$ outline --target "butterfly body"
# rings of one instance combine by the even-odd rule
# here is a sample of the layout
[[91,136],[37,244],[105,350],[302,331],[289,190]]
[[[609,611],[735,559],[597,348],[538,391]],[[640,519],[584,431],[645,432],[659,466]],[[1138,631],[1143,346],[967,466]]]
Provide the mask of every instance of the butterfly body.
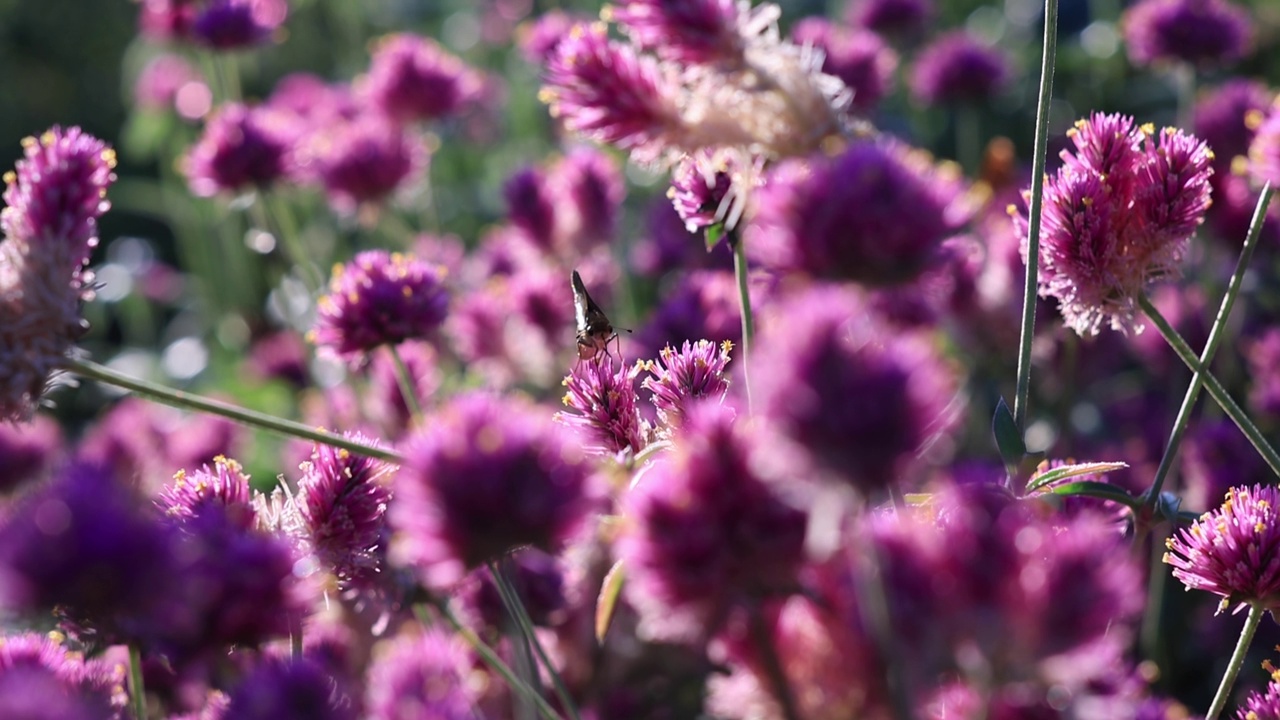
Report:
[[618,336],[606,315],[592,299],[587,291],[579,274],[576,270],[572,272],[572,287],[574,299],[578,355],[580,360],[592,360],[602,351],[608,353],[607,345]]

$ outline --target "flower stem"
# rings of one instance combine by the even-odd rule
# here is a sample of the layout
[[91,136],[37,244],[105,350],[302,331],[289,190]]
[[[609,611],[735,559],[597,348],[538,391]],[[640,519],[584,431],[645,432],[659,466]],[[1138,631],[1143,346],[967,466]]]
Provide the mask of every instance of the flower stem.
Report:
[[[1224,336],[1227,321],[1243,282],[1243,278],[1253,256],[1265,217],[1266,210],[1272,194],[1271,185],[1267,184],[1262,190],[1238,261],[1230,280],[1205,346],[1199,358],[1202,370],[1209,368]],[[1204,374],[1199,369],[1194,373],[1181,405],[1146,501],[1147,510],[1154,510],[1164,482],[1175,458],[1194,406],[1204,383]]]
[[782,710],[783,716],[786,720],[801,720],[797,707],[786,676],[785,671],[769,633],[763,613],[759,607],[751,609],[750,628],[753,641],[761,656],[765,672],[771,686],[772,693]]
[[419,424],[422,419],[422,410],[416,394],[416,385],[400,352],[397,345],[387,345],[395,365],[397,381],[402,396],[415,424]]
[[321,269],[309,255],[298,231],[297,225],[286,200],[264,186],[258,192],[265,210],[265,215],[274,227],[272,228],[292,262],[303,269],[303,273],[306,278],[308,289],[314,292],[324,290],[325,278]]
[[1037,106],[1036,132],[1034,142],[1032,180],[1028,214],[1027,264],[1024,287],[1024,297],[1017,368],[1017,381],[1014,405],[1014,418],[1019,430],[1025,429],[1030,386],[1031,349],[1034,332],[1038,281],[1038,262],[1043,201],[1043,188],[1047,155],[1048,130],[1056,54],[1058,11],[1058,0],[1045,0],[1045,20],[1041,76]]
[[742,364],[744,389],[747,400],[749,413],[752,407],[752,397],[748,369],[750,354],[754,339],[754,323],[748,283],[748,266],[745,254],[745,243],[736,230],[731,232],[729,239],[733,247],[734,270],[738,285],[742,330]]
[[1205,720],[1215,720],[1222,711],[1229,697],[1232,688],[1244,661],[1246,653],[1265,610],[1259,605],[1251,605],[1243,628],[1235,649],[1207,714]]
[[1274,473],[1280,474],[1280,457],[1247,415],[1231,397],[1215,376],[1202,366],[1192,350],[1144,294],[1139,296],[1139,303],[1143,310],[1153,322],[1164,337],[1166,341],[1189,369],[1202,374],[1204,384],[1210,394],[1228,416],[1232,419],[1262,456]]
[[490,563],[489,567],[504,604],[537,654],[539,660],[550,676],[557,696],[571,720],[580,720],[580,716],[564,682],[536,635],[532,621],[511,580],[510,561],[505,559],[499,563]]
[[133,708],[133,713],[135,720],[147,720],[147,706],[142,667],[141,653],[137,645],[128,645],[129,667],[129,680],[130,692]]
[[392,450],[366,445],[332,433],[314,429],[306,425],[160,385],[121,373],[87,359],[66,358],[64,369],[82,377],[122,388],[171,406],[195,410],[225,417],[245,425],[344,449],[357,454],[399,464],[403,462],[401,456]]

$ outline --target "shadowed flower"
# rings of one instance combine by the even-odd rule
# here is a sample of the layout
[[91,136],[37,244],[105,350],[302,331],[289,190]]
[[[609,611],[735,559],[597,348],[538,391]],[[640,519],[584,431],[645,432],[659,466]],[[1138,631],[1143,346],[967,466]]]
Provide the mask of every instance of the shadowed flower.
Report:
[[754,196],[755,216],[747,231],[748,253],[770,269],[803,271],[818,277],[849,279],[875,285],[897,284],[914,278],[933,261],[941,243],[966,223],[969,211],[962,199],[962,177],[952,169],[937,167],[928,155],[895,142],[856,142],[838,157],[787,161],[772,170],[764,187]]
[[719,344],[704,339],[693,343],[685,340],[679,351],[669,345],[660,350],[658,362],[648,361],[644,367],[651,376],[643,381],[642,386],[652,393],[652,400],[665,433],[669,434],[681,426],[688,408],[705,398],[717,402],[723,398],[729,387],[729,381],[724,373],[733,344],[727,340]]
[[247,677],[231,692],[224,716],[228,720],[354,720],[358,717],[351,699],[344,696],[335,688],[335,678],[319,663],[306,658],[286,660],[268,658],[259,663]]
[[579,361],[561,383],[568,389],[561,402],[571,410],[556,413],[556,420],[578,430],[585,441],[584,448],[590,454],[616,455],[629,449],[633,453],[639,453],[645,446],[646,428],[637,408],[638,396],[634,382],[643,368],[642,362],[629,367],[609,355],[602,360]]
[[[368,372],[369,386],[362,399],[366,416],[371,420],[380,424],[385,438],[392,439],[399,438],[414,421],[405,397],[396,360],[389,347],[374,353]],[[396,346],[396,353],[404,365],[411,380],[411,391],[420,406],[430,402],[442,384],[442,373],[439,366],[436,352],[431,344],[421,341],[408,341]]]
[[397,122],[432,121],[456,114],[479,98],[483,84],[479,75],[458,58],[447,52],[432,40],[407,33],[388,35],[375,42],[368,76],[360,89],[378,110]]
[[[567,603],[564,573],[557,558],[539,550],[527,548],[515,552],[503,560],[501,566],[509,582],[519,596],[534,626],[551,627],[561,618]],[[492,573],[488,567],[481,567],[471,573],[463,580],[454,596],[467,615],[486,627],[500,629],[508,626],[512,619],[504,603]]]
[[[681,274],[678,284],[666,293],[666,297],[645,326],[638,334],[638,343],[643,351],[636,353],[641,357],[655,357],[666,345],[707,338],[716,338],[730,341],[737,345],[741,343],[741,319],[736,281],[732,272],[706,270]],[[758,276],[752,279],[750,290],[752,307],[762,307],[769,299],[772,289],[767,279]]]
[[663,455],[625,496],[623,513],[628,527],[618,544],[618,555],[625,564],[627,576],[625,591],[641,615],[641,634],[651,638],[669,640],[704,640],[717,633],[733,609],[770,597],[789,594],[797,589],[797,575],[804,557],[806,514],[788,505],[758,473],[751,456],[770,440],[722,404],[702,403],[690,411],[670,453]]
[[577,257],[607,242],[614,237],[619,212],[626,195],[626,184],[616,162],[606,153],[590,148],[576,148],[552,168],[550,182],[554,197],[560,198],[559,219],[561,240],[558,249],[565,257]]
[[454,637],[437,632],[428,631],[418,636],[404,636],[379,644],[374,651],[374,660],[369,672],[366,702],[372,720],[418,720],[426,717],[435,720],[483,720],[484,715],[476,708],[478,697],[469,678],[472,673],[471,661],[465,649]]
[[283,177],[286,172],[289,141],[278,120],[269,112],[260,108],[251,108],[238,103],[231,103],[221,107],[207,123],[203,134],[184,159],[184,171],[194,194],[206,197],[222,192],[235,192],[267,185]]
[[1145,66],[1160,62],[1182,62],[1202,66],[1229,64],[1242,58],[1250,51],[1253,33],[1248,11],[1225,0],[1144,0],[1127,9],[1121,19],[1121,25],[1130,61],[1139,66]]
[[[310,550],[338,580],[340,590],[366,582],[380,572],[379,562],[383,553],[387,510],[392,499],[387,477],[395,468],[388,463],[327,445],[316,445],[309,462],[303,463],[295,501]],[[378,445],[375,441],[358,433],[347,433],[347,438],[369,445]]]
[[351,213],[363,204],[382,202],[423,171],[429,161],[429,154],[421,138],[377,115],[365,115],[318,130],[301,151],[305,173],[316,180],[324,189],[333,207],[341,213]]
[[503,185],[503,196],[507,205],[508,220],[516,227],[523,231],[538,247],[544,250],[550,250],[555,240],[556,222],[555,208],[545,176],[538,168],[526,167],[512,175]]
[[200,44],[219,50],[233,50],[263,44],[282,26],[288,13],[287,0],[209,0],[200,7],[192,22],[189,30],[191,38]]
[[989,101],[999,93],[1010,79],[1009,61],[1000,51],[980,43],[966,32],[958,31],[942,35],[921,51],[912,67],[909,84],[912,95],[916,101],[926,105],[949,105]]
[[1221,505],[1232,487],[1271,482],[1271,471],[1240,430],[1231,420],[1221,419],[1217,421],[1203,420],[1192,427],[1185,440],[1181,454],[1182,466],[1182,478],[1185,486],[1182,509],[1198,513],[1206,512]]
[[[1078,122],[1070,133],[1076,152],[1063,151],[1064,166],[1046,182],[1039,267],[1040,296],[1057,298],[1066,324],[1081,335],[1096,335],[1104,323],[1126,334],[1142,329],[1137,313],[1138,297],[1152,281],[1176,278],[1189,239],[1209,208],[1213,156],[1204,143],[1171,127],[1156,133],[1148,126],[1134,127],[1131,117],[1096,114]],[[1026,220],[1022,214],[1013,214],[1026,253]]]
[[1280,103],[1272,105],[1269,112],[1256,128],[1256,133],[1249,147],[1248,153],[1250,174],[1258,184],[1269,182],[1275,187],[1280,186]]
[[810,43],[824,52],[822,72],[839,78],[853,93],[851,108],[862,113],[871,112],[892,88],[899,60],[897,54],[874,32],[862,29],[847,29],[835,26],[825,19],[816,17],[803,19],[791,31],[796,43]]
[[1235,78],[1202,95],[1194,107],[1193,125],[1196,135],[1205,141],[1214,154],[1216,162],[1221,166],[1229,167],[1233,158],[1247,154],[1258,124],[1272,101],[1273,94],[1264,83],[1254,80]]
[[933,0],[858,0],[849,5],[849,15],[853,24],[883,35],[896,36],[910,36],[923,32],[934,11]]
[[1190,528],[1183,529],[1167,540],[1164,562],[1174,567],[1171,573],[1190,589],[1199,589],[1222,596],[1219,611],[1241,603],[1269,610],[1280,606],[1280,543],[1280,525],[1275,514],[1280,492],[1275,486],[1254,485],[1232,488],[1220,508],[1203,514]]
[[63,439],[59,424],[46,416],[38,413],[30,424],[16,424],[0,421],[0,493],[10,493],[29,482],[41,477],[52,468],[57,457],[62,451]]
[[729,64],[742,63],[743,39],[738,27],[746,19],[737,0],[687,0],[675,3],[664,0],[621,0],[616,5],[608,6],[604,16],[606,20],[614,21],[639,49],[654,52],[662,58],[693,64],[722,62]]
[[308,339],[322,349],[351,363],[363,361],[369,352],[381,345],[392,345],[411,339],[432,339],[447,315],[449,297],[444,285],[444,268],[407,255],[371,249],[358,254],[348,264],[335,266],[329,293],[318,300],[316,327],[308,333]]
[[1250,407],[1260,413],[1275,417],[1280,415],[1280,329],[1272,328],[1253,338],[1247,344],[1244,351],[1252,381],[1249,397]]
[[[53,634],[44,636],[33,633],[0,636],[0,716],[8,718],[73,720],[79,718],[122,720],[127,717],[124,710],[127,699],[124,684],[124,667],[110,665],[104,660],[87,660],[79,653],[71,651],[55,640]],[[30,703],[30,712],[38,707],[42,712],[25,713],[23,706]],[[63,710],[66,714],[57,714],[54,709]]]
[[501,399],[481,392],[457,396],[407,440],[402,451],[406,461],[397,474],[393,490],[397,498],[390,510],[391,525],[399,534],[392,547],[393,560],[416,567],[429,585],[440,588],[455,583],[468,571],[519,546],[527,545],[553,552],[575,531],[595,504],[588,487],[590,469],[580,449],[542,411],[518,400]]
[[182,469],[173,477],[173,482],[162,490],[156,503],[165,516],[180,522],[184,522],[199,514],[208,506],[217,506],[225,509],[229,518],[238,526],[247,529],[253,527],[256,522],[256,514],[252,505],[250,479],[236,461],[220,456],[215,458],[213,469],[206,465],[203,469],[188,473]]

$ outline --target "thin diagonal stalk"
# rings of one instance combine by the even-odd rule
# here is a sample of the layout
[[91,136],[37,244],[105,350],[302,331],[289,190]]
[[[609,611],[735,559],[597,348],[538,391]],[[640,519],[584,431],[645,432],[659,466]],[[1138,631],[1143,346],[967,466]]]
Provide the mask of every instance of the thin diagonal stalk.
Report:
[[[1265,217],[1266,210],[1272,194],[1271,185],[1267,184],[1262,190],[1238,261],[1230,280],[1205,346],[1199,358],[1201,368],[1209,368],[1225,334],[1226,324],[1243,282],[1243,278],[1254,253]],[[1204,381],[1203,373],[1196,370],[1188,387],[1155,476],[1146,504],[1148,510],[1154,510],[1164,482],[1170,470]]]
[[782,663],[770,634],[762,611],[758,606],[750,611],[750,630],[753,642],[760,654],[772,692],[782,711],[783,717],[787,720],[802,720]]
[[1222,711],[1230,695],[1231,690],[1242,666],[1249,646],[1265,611],[1261,605],[1251,605],[1246,621],[1234,651],[1205,720],[1215,720]]
[[341,436],[315,429],[306,425],[160,385],[121,373],[87,359],[66,358],[64,370],[79,376],[128,390],[170,406],[222,416],[245,425],[344,449],[353,453],[398,464],[403,462],[401,456],[392,450],[366,445]]
[[748,369],[751,349],[754,341],[754,323],[748,281],[748,265],[746,256],[744,239],[735,231],[730,231],[730,240],[732,244],[734,263],[734,270],[737,281],[741,314],[742,336],[741,364],[743,373],[743,382],[749,413],[752,408],[752,395]]
[[532,645],[540,661],[550,675],[554,689],[560,701],[571,720],[580,720],[580,716],[564,682],[536,635],[532,621],[514,585],[511,581],[510,562],[505,560],[500,563],[490,563],[490,569],[505,606],[519,625],[521,630]]
[[1056,56],[1058,0],[1045,0],[1045,21],[1041,75],[1037,109],[1036,131],[1034,145],[1031,193],[1028,211],[1028,245],[1020,339],[1017,368],[1017,381],[1014,405],[1014,419],[1019,429],[1024,431],[1027,417],[1030,386],[1031,348],[1035,324],[1035,314],[1038,286],[1038,266],[1044,181],[1047,153],[1049,116]]
[[147,720],[148,715],[142,666],[141,653],[136,645],[130,644],[128,648],[130,697],[135,720]]
[[1201,372],[1204,384],[1210,394],[1228,416],[1232,419],[1262,456],[1274,473],[1280,476],[1280,457],[1247,415],[1231,397],[1215,376],[1202,366],[1190,347],[1154,306],[1144,294],[1139,297],[1139,304],[1181,360],[1194,372]]
[[416,385],[400,352],[397,345],[393,344],[387,346],[391,354],[395,367],[398,386],[402,396],[409,411],[414,424],[419,424],[423,418],[422,409],[417,397]]

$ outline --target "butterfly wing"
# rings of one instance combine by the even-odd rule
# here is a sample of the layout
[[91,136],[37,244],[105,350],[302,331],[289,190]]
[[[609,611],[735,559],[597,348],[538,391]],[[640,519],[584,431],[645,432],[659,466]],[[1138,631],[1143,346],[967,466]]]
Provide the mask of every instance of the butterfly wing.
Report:
[[607,317],[591,298],[576,269],[571,275],[575,309],[576,333],[580,359],[589,359],[596,356],[600,350],[607,350],[608,341],[613,337],[613,328]]
[[588,315],[594,305],[578,272],[575,269],[572,273],[572,285],[575,313],[575,326],[577,334],[581,337],[587,333],[588,321]]

